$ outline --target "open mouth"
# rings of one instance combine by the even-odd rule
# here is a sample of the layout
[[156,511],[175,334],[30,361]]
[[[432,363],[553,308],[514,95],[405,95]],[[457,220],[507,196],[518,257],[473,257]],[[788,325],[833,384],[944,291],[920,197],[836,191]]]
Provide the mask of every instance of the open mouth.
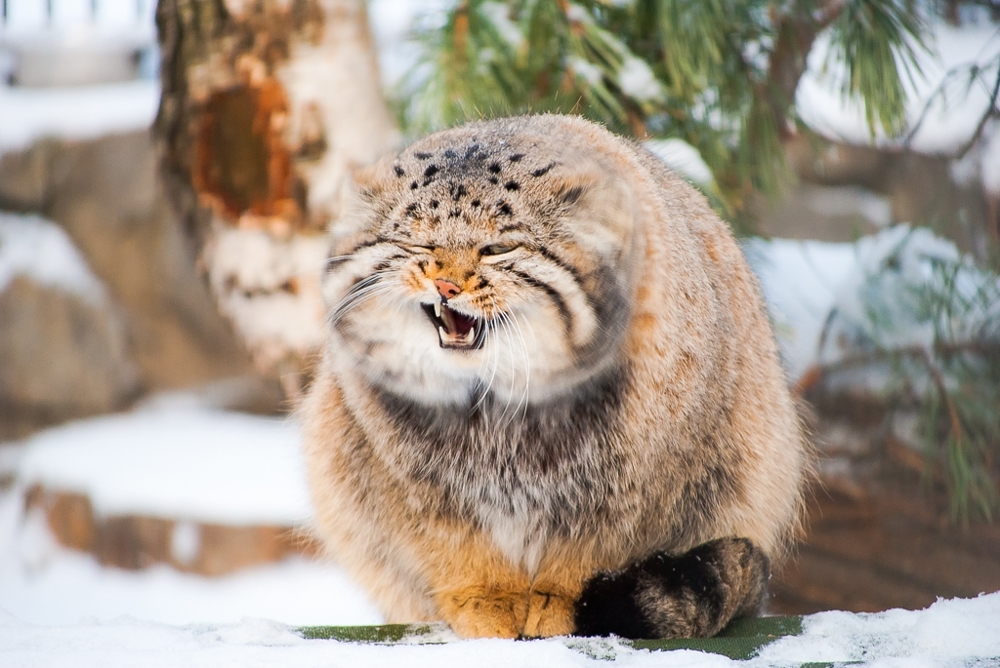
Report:
[[480,319],[460,313],[448,307],[446,303],[436,302],[430,305],[426,304],[420,305],[436,327],[439,337],[439,343],[442,348],[459,349],[477,349],[482,346],[485,327],[484,322]]

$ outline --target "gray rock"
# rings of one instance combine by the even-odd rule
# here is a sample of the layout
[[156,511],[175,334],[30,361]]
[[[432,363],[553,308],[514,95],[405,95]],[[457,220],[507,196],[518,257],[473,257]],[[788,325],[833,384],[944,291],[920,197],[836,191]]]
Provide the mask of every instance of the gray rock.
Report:
[[[148,132],[140,131],[85,141],[42,140],[26,150],[0,155],[0,210],[38,213],[61,226],[67,232],[120,311],[138,381],[136,387],[147,393],[201,386],[229,378],[259,377],[242,345],[216,307],[196,269],[192,250],[161,192],[153,146]],[[282,396],[275,378],[249,383],[256,395],[245,400],[249,408],[277,410]],[[58,393],[54,387],[50,392],[83,407],[111,406],[107,398],[88,404]],[[67,406],[65,411],[53,409],[52,416],[76,414],[78,408]],[[6,319],[29,317],[12,315],[6,303],[0,307]],[[40,306],[39,296],[34,307],[37,315],[54,306]],[[85,358],[66,363],[68,369],[87,363]],[[62,382],[49,375],[44,382]]]
[[128,334],[123,320],[110,303],[99,304],[49,286],[41,285],[26,276],[16,276],[0,295],[0,440],[19,438],[43,424],[116,410],[124,407],[139,394],[141,387],[138,370],[132,358]]

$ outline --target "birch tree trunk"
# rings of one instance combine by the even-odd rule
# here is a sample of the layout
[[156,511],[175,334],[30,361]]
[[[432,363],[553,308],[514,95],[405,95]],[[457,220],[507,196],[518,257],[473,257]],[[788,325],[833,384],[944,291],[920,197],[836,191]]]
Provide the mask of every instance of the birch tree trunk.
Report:
[[161,58],[162,97],[154,128],[167,195],[196,246],[200,265],[223,314],[230,319],[262,372],[279,377],[288,397],[294,401],[309,378],[309,368],[321,342],[323,313],[318,284],[326,252],[325,227],[339,215],[345,184],[353,168],[370,162],[398,142],[398,134],[381,93],[376,55],[363,0],[159,0],[157,20]]

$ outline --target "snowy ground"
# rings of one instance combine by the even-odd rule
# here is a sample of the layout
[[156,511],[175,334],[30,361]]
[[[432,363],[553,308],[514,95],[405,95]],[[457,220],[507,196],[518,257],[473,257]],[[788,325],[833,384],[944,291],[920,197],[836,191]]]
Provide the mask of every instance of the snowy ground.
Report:
[[[382,620],[363,594],[337,568],[298,558],[212,580],[159,567],[133,573],[100,567],[92,558],[57,547],[39,516],[23,517],[23,491],[28,483],[37,482],[90,493],[99,512],[139,512],[159,516],[238,523],[257,521],[308,522],[296,423],[234,414],[198,405],[192,397],[172,396],[128,414],[93,419],[46,431],[23,443],[1,449],[0,472],[16,472],[17,483],[0,495],[0,665],[5,666],[274,666],[493,666],[546,665],[551,667],[614,664],[633,666],[720,666],[732,663],[727,658],[685,651],[666,653],[637,651],[614,641],[576,641],[561,639],[540,642],[478,641],[435,646],[367,646],[300,638],[293,629],[302,625],[375,624]],[[891,611],[875,615],[824,613],[807,619],[804,636],[785,639],[765,649],[754,664],[778,665],[808,661],[863,661],[892,666],[969,665],[985,657],[1000,657],[1000,592],[972,600],[940,601],[924,612]]]
[[55,136],[76,139],[91,139],[115,132],[124,132],[148,128],[155,116],[159,100],[159,82],[154,80],[139,80],[131,82],[72,88],[22,89],[0,85],[0,154],[6,151],[23,149],[42,137]]
[[215,579],[180,573],[162,565],[139,573],[101,568],[92,558],[57,547],[41,516],[23,513],[23,492],[37,482],[51,489],[86,493],[98,515],[132,514],[217,524],[303,526],[309,521],[309,506],[299,447],[299,433],[295,422],[237,414],[199,406],[193,396],[173,395],[126,414],[101,417],[48,430],[20,444],[0,449],[0,471],[14,472],[17,483],[0,496],[0,608],[22,620],[42,624],[72,624],[84,619],[107,621],[126,615],[163,623],[210,622],[237,622],[245,616],[261,616],[296,624],[346,624],[379,623],[382,619],[362,593],[336,569],[328,569],[300,558]]
[[[613,665],[632,666],[717,667],[732,665],[736,662],[720,656],[690,651],[654,652],[632,649],[612,640],[578,640],[560,639],[526,642],[482,640],[433,645],[381,646],[302,639],[284,624],[257,619],[228,625],[202,624],[175,626],[125,619],[103,623],[90,620],[64,629],[33,625],[0,616],[0,663],[19,668],[46,666],[93,668],[180,666],[223,668],[343,666],[362,668],[369,666],[467,666],[488,667],[545,666],[549,668]],[[753,666],[796,665],[806,662],[848,661],[894,668],[936,666],[998,666],[1000,652],[1000,594],[967,601],[942,601],[921,612],[893,611],[871,615],[824,613],[807,618],[803,636],[779,640],[746,664]]]

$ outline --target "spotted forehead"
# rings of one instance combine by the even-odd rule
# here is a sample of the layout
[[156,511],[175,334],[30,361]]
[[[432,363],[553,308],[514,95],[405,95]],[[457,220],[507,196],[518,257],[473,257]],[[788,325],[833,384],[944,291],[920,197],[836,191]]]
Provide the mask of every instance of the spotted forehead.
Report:
[[399,196],[395,207],[397,216],[420,228],[461,225],[500,230],[523,225],[526,216],[540,214],[537,198],[532,196],[558,162],[550,159],[543,160],[532,155],[531,146],[517,145],[505,140],[489,141],[473,136],[451,143],[417,144],[399,155],[392,164],[391,178],[395,179]]

